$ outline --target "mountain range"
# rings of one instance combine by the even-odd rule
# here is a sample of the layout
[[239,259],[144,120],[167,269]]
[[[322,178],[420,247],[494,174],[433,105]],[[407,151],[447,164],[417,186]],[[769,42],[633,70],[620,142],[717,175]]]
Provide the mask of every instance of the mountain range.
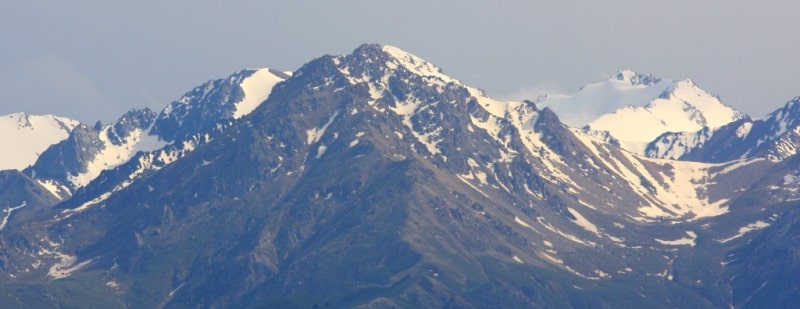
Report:
[[[130,111],[111,124],[74,124],[62,135],[39,139],[50,147],[29,153],[28,162],[1,158],[14,168],[0,172],[0,303],[15,307],[503,307],[782,307],[800,302],[797,279],[785,272],[798,268],[796,236],[800,182],[797,150],[797,99],[758,121],[730,108],[688,80],[669,81],[625,70],[606,81],[588,85],[574,94],[542,97],[535,101],[501,101],[444,74],[439,67],[396,47],[364,44],[348,55],[319,57],[291,73],[270,69],[246,70],[198,86],[156,113],[147,109]],[[600,102],[603,109],[583,113],[578,107]],[[4,147],[17,147],[12,138]]]

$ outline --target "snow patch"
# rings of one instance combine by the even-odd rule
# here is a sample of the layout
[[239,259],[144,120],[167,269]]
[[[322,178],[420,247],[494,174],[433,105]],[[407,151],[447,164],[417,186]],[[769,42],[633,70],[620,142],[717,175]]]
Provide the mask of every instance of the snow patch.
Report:
[[[515,222],[524,227],[529,228],[535,230],[535,228],[520,218],[516,216],[515,215],[514,220]],[[549,246],[552,247],[552,244]]]
[[752,122],[744,122],[743,124],[738,127],[735,133],[737,137],[741,139],[745,139],[750,132],[752,128],[753,124]]
[[753,159],[743,159],[724,164],[724,168],[717,173],[719,174],[726,174],[743,167],[754,163],[766,160],[767,159],[761,158],[757,158]]
[[13,211],[17,210],[26,206],[27,206],[27,202],[23,202],[19,205],[14,207],[10,207],[2,210],[2,211],[5,215],[3,219],[0,223],[0,232],[4,229],[7,224],[10,217]]
[[548,230],[566,239],[582,245],[595,247],[597,244],[593,242],[581,239],[573,235],[564,232],[556,228],[549,223],[545,221],[544,217],[537,217],[537,222],[543,226]]
[[317,153],[315,157],[316,159],[320,159],[323,156],[327,149],[327,148],[328,147],[323,144],[322,144],[318,147],[317,152]]
[[567,208],[570,214],[572,214],[576,219],[574,222],[588,231],[593,233],[599,236],[601,235],[600,232],[596,226],[584,217],[577,211],[576,210],[571,208]]
[[695,241],[697,237],[696,233],[692,231],[686,231],[685,234],[689,236],[687,237],[686,237],[674,240],[669,240],[653,239],[656,241],[664,245],[677,246],[684,245],[688,245],[692,247],[696,246],[696,241]]
[[[601,151],[595,139],[589,135],[573,131],[576,137],[593,152],[594,158],[599,159],[593,165],[603,165],[595,168],[608,170],[621,177],[633,191],[644,197],[649,203],[638,208],[639,213],[650,219],[671,218],[675,219],[686,218],[693,220],[706,217],[718,216],[727,212],[728,199],[710,200],[708,196],[708,185],[713,183],[711,169],[726,166],[726,164],[717,164],[644,158],[625,151],[621,151],[614,154],[607,151]],[[644,165],[650,165],[656,167],[652,172]],[[736,164],[731,170],[742,166]]]
[[52,180],[45,180],[35,179],[37,183],[38,183],[59,200],[63,200],[64,198],[61,193],[66,193],[71,192],[69,188],[63,185],[61,185],[56,182]]
[[78,257],[69,255],[57,251],[59,244],[52,242],[48,240],[50,246],[53,250],[41,247],[37,253],[40,256],[49,256],[57,260],[48,270],[48,276],[54,279],[59,279],[67,277],[91,263],[94,259],[91,259],[78,263]]
[[469,186],[482,195],[487,198],[490,198],[489,195],[480,190],[479,188],[470,183],[467,179],[460,175],[456,175],[460,180]]
[[134,130],[118,145],[114,144],[109,137],[112,134],[113,126],[109,125],[102,130],[99,135],[99,140],[104,146],[95,156],[92,160],[86,163],[86,172],[67,176],[69,181],[76,188],[84,187],[98,176],[102,171],[111,169],[127,162],[139,151],[149,152],[158,149],[163,148],[167,143],[145,133],[145,130],[139,129]]
[[104,201],[111,196],[112,192],[106,192],[95,198],[85,203],[78,207],[71,209],[64,209],[61,213],[66,215],[62,219],[68,218],[74,214],[82,212],[93,206],[97,205]]
[[236,109],[233,115],[234,119],[238,119],[250,113],[263,102],[267,99],[273,88],[276,84],[284,80],[283,78],[275,74],[269,68],[264,68],[258,70],[241,82],[240,86],[244,94],[243,99],[235,104]]
[[339,114],[338,110],[331,115],[326,123],[322,127],[318,128],[313,128],[306,131],[307,135],[307,144],[310,145],[315,143],[319,141],[322,137],[327,129],[333,122]]
[[73,256],[62,255],[62,260],[54,265],[49,269],[48,275],[54,279],[59,279],[67,277],[78,271],[86,266],[94,260],[88,260],[78,263],[77,262],[77,258]]
[[510,102],[506,101],[501,101],[493,99],[489,97],[482,91],[478,89],[469,87],[468,86],[468,90],[471,96],[477,100],[480,106],[494,116],[500,118],[505,118],[508,107]]
[[426,147],[427,151],[433,155],[436,155],[441,153],[437,145],[442,141],[439,137],[443,128],[439,127],[434,130],[433,132],[419,133],[413,130],[411,130],[412,133],[418,141]]
[[739,229],[737,234],[727,238],[723,239],[717,241],[721,243],[725,243],[743,236],[747,233],[753,231],[759,230],[770,226],[770,223],[765,222],[760,220],[753,223],[747,225]]
[[539,255],[549,261],[556,264],[560,264],[562,265],[564,264],[563,260],[557,258],[545,252],[538,252]]

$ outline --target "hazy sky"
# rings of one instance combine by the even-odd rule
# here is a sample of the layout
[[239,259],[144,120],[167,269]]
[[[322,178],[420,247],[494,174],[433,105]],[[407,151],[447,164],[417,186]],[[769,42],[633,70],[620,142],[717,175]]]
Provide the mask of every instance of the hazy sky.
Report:
[[758,118],[800,93],[800,31],[796,23],[800,1],[601,1],[266,1],[151,0],[133,1],[112,1],[0,0],[0,115],[21,111],[37,114],[49,113],[72,117],[85,122],[110,121],[132,108],[149,107],[157,111],[196,85],[211,79],[224,77],[240,69],[266,67],[292,71],[311,59],[326,54],[346,54],[364,42],[395,45],[430,61],[454,77],[499,98],[534,98],[544,92],[572,92],[584,84],[601,80],[621,69],[631,69],[669,79],[692,78],[701,88],[719,95],[724,103]]

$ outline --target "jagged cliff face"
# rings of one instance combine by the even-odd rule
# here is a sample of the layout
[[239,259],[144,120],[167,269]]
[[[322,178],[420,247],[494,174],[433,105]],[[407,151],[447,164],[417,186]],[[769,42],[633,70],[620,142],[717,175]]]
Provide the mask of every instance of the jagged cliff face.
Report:
[[[282,82],[269,85],[268,99],[240,117],[214,116],[216,123],[175,135],[172,144],[135,155],[116,168],[105,171],[66,200],[0,232],[0,301],[15,305],[41,294],[71,305],[86,306],[101,300],[113,306],[162,307],[332,306],[337,307],[569,307],[603,306],[722,307],[749,303],[742,296],[754,291],[732,279],[741,265],[728,266],[728,251],[737,249],[778,220],[797,198],[795,177],[800,175],[793,161],[750,160],[714,164],[645,159],[563,125],[551,109],[538,109],[533,103],[496,101],[448,76],[424,60],[391,46],[363,45],[347,56],[326,56],[309,62]],[[209,83],[197,97],[220,95],[222,102],[244,102],[228,83]],[[180,101],[169,110],[202,110],[189,100]],[[744,257],[742,266],[759,262],[762,256]]]

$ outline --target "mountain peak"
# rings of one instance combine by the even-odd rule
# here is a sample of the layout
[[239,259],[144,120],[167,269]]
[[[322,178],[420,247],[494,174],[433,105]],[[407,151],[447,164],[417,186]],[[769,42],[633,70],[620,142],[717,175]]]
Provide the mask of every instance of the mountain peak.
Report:
[[443,71],[438,67],[419,57],[394,46],[388,45],[384,45],[381,50],[395,60],[394,63],[402,66],[414,73],[423,76],[433,77],[440,79],[446,83],[451,83],[461,84],[461,82],[449,76],[445,75]]
[[599,117],[630,106],[644,106],[664,92],[673,82],[660,79],[648,74],[643,74],[630,70],[620,70],[610,78],[582,86],[578,91],[570,94],[553,94],[540,96],[535,103],[539,105],[549,107],[555,111],[563,122],[569,126],[576,128],[582,127]]
[[0,117],[0,132],[4,132],[0,137],[0,147],[4,153],[0,158],[0,170],[9,169],[23,169],[34,162],[38,156],[50,146],[67,138],[71,130],[80,123],[76,120],[50,115],[32,115],[21,112]]
[[699,88],[689,79],[670,83],[656,98],[652,98],[644,105],[640,104],[635,106],[618,109],[611,113],[603,115],[590,122],[587,126],[593,130],[606,131],[621,142],[622,147],[636,153],[642,154],[647,144],[667,132],[694,132],[705,128],[717,128],[734,121],[744,118],[745,115],[722,103],[718,98]]
[[664,90],[664,91],[660,96],[660,98],[668,98],[673,95],[677,92],[686,91],[691,91],[694,95],[705,96],[713,96],[713,95],[705,91],[697,86],[692,79],[684,79],[682,80],[673,81],[669,87]]
[[613,79],[621,81],[628,83],[633,86],[650,86],[655,84],[661,81],[661,79],[653,76],[650,74],[646,74],[638,73],[634,71],[630,70],[619,70],[613,77]]
[[800,96],[797,96],[790,100],[781,108],[775,112],[771,113],[770,115],[777,113],[781,111],[794,111],[800,109]]
[[650,157],[709,162],[723,162],[745,158],[749,159],[760,158],[776,162],[795,157],[798,153],[797,145],[800,140],[800,135],[798,129],[800,125],[800,97],[795,97],[780,108],[770,113],[763,118],[754,120],[744,115],[738,120],[712,130],[705,129],[697,132],[679,132],[664,134],[649,144],[646,155]]
[[275,85],[292,75],[288,72],[284,72],[268,68],[240,70],[228,77],[209,81],[196,87],[168,105],[161,111],[152,132],[165,141],[173,141],[185,138],[212,125],[218,121],[228,119],[238,119],[249,114],[267,99]]
[[[397,47],[389,45],[367,44],[363,44],[354,50],[351,54],[338,56],[329,56],[324,59],[331,59],[335,66],[345,75],[356,80],[364,79],[363,80],[380,75],[385,77],[388,71],[403,70],[415,75],[422,77],[426,82],[444,85],[452,83],[461,86],[466,86],[458,80],[447,75],[438,67],[422,58]],[[298,71],[301,73],[305,71],[306,65]]]
[[694,132],[705,127],[716,128],[745,117],[744,114],[722,103],[717,96],[711,94],[698,87],[691,79],[677,80],[663,80],[648,74],[643,74],[628,70],[620,70],[610,79],[600,82],[586,85],[574,94],[543,97],[537,103],[554,109],[568,126],[582,127],[597,134],[607,133],[620,143],[627,150],[641,154],[645,145],[666,132]]

